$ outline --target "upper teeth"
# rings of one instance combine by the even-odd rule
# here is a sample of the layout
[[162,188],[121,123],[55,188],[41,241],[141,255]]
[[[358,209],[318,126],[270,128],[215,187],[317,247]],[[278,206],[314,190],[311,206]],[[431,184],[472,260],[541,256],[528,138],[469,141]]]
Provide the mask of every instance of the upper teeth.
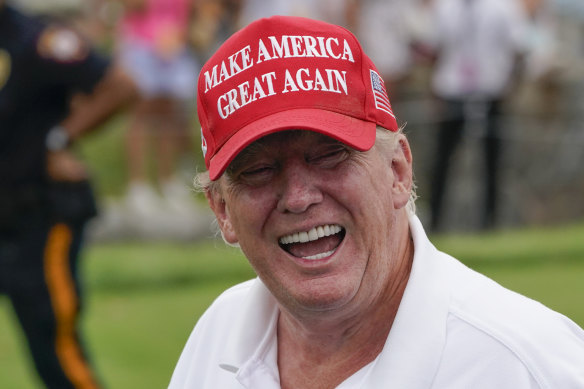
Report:
[[342,227],[338,225],[326,225],[322,226],[315,227],[308,231],[300,232],[284,236],[279,239],[280,244],[303,243],[316,240],[323,237],[333,235],[339,233],[342,229]]

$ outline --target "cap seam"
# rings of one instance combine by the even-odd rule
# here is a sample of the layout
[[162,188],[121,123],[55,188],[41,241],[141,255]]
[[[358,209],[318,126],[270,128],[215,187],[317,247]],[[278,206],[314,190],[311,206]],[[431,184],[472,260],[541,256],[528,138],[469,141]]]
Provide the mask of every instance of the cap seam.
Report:
[[[366,83],[366,80],[364,74],[364,62],[365,54],[362,46],[355,35],[351,31],[346,28],[342,26],[338,26],[349,34],[347,35],[352,39],[354,43],[360,50],[360,62],[361,78],[361,82],[364,86],[364,98],[362,102],[361,111],[365,114],[364,117],[366,121],[370,121],[368,116],[367,107],[367,102],[369,90],[370,85]],[[377,124],[379,124],[377,120],[371,121]]]

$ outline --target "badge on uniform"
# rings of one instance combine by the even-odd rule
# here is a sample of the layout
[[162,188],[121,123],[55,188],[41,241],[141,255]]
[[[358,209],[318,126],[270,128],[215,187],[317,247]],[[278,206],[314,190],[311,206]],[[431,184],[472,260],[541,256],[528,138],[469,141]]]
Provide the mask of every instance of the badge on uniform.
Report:
[[9,77],[11,70],[11,58],[9,54],[6,50],[0,49],[0,89],[2,89]]
[[37,51],[42,57],[59,62],[75,62],[85,59],[89,52],[89,48],[85,41],[74,31],[68,28],[57,26],[50,26],[40,35],[37,45]]

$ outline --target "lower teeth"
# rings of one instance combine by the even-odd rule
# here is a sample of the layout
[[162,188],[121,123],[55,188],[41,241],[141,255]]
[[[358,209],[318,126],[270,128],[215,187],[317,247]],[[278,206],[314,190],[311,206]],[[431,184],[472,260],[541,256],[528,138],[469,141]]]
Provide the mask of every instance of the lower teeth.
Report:
[[333,254],[335,250],[333,250],[326,252],[304,257],[302,257],[303,259],[314,260],[315,260],[327,257]]

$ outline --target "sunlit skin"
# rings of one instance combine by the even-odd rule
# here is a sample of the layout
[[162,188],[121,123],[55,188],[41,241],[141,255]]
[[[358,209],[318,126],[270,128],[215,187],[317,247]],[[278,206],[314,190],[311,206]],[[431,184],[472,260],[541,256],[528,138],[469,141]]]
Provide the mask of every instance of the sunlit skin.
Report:
[[[278,356],[282,386],[300,368],[304,371],[303,377],[310,377],[310,369],[324,380],[329,373],[335,382],[372,360],[380,351],[388,333],[408,278],[413,250],[405,208],[412,184],[411,155],[406,138],[398,134],[399,142],[391,148],[375,146],[367,152],[358,152],[328,137],[309,131],[287,131],[268,136],[240,154],[220,180],[218,191],[208,193],[209,202],[216,215],[224,237],[229,243],[238,243],[259,276],[281,305],[278,329],[278,344],[286,353]],[[342,226],[342,232],[307,243],[285,245],[279,240],[296,232],[309,231],[314,227],[327,225]],[[332,365],[330,372],[320,371],[326,367],[309,361],[328,358]],[[327,252],[324,257],[316,259],[301,258]]]

